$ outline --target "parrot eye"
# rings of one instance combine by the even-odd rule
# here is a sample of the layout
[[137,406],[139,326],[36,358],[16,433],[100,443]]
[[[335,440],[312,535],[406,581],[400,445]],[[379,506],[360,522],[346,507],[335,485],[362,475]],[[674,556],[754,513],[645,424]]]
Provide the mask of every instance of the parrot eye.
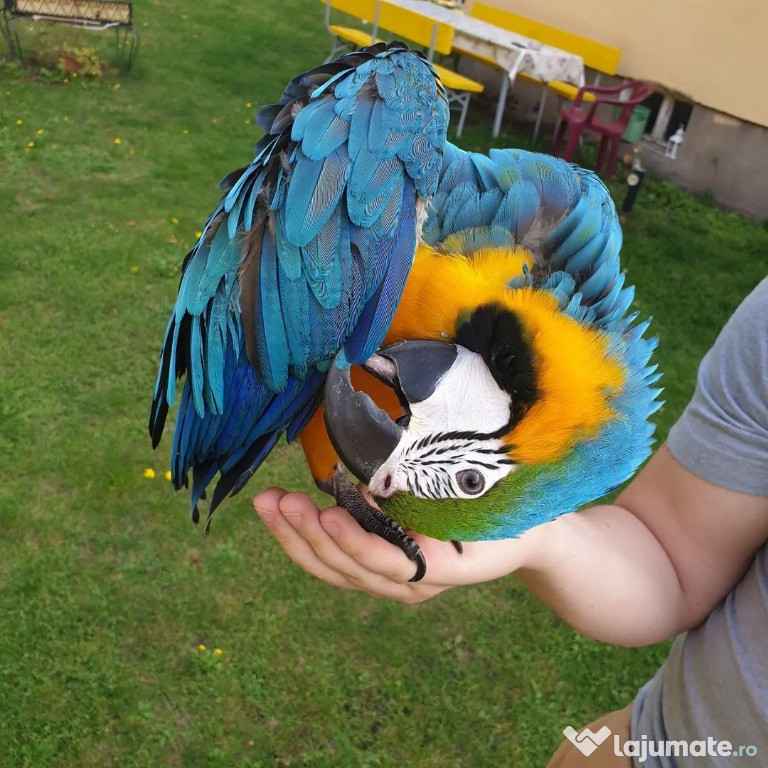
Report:
[[470,495],[478,495],[484,490],[485,482],[483,475],[478,471],[473,469],[461,470],[456,475],[456,479],[461,490]]

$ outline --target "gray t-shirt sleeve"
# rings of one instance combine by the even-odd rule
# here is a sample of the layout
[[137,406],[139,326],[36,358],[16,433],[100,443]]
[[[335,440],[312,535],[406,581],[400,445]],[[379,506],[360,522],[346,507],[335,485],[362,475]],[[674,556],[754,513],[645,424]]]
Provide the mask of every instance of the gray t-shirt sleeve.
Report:
[[[645,736],[651,742],[681,743],[704,739],[729,740],[733,746],[751,745],[757,757],[687,757],[678,752],[647,758],[641,768],[720,768],[766,766],[768,758],[768,656],[765,639],[768,634],[768,545],[762,547],[744,577],[702,625],[677,638],[663,667],[637,695],[633,709],[631,731],[634,740]],[[768,496],[768,278],[749,295],[733,315],[700,365],[694,397],[668,436],[668,445],[676,459],[696,474],[717,485],[751,494]]]
[[689,470],[712,483],[729,489],[768,497],[768,278],[765,278],[742,303],[721,332],[712,348],[703,359],[699,368],[695,394],[679,420],[670,431],[667,443],[674,457]]

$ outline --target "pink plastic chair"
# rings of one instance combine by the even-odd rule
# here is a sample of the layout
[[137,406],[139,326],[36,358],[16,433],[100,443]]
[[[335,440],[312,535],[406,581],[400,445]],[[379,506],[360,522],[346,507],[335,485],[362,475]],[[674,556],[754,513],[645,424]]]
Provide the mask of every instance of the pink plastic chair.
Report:
[[[611,177],[615,168],[621,134],[625,131],[636,105],[649,97],[654,91],[653,84],[641,81],[633,81],[612,87],[584,86],[579,91],[571,106],[561,110],[561,118],[553,139],[551,154],[557,156],[567,126],[570,130],[563,157],[566,161],[572,161],[582,133],[588,131],[599,134],[601,137],[596,170],[607,179]],[[596,116],[599,105],[612,105],[622,107],[621,113],[613,120],[601,120]],[[582,104],[584,92],[596,95],[595,101],[588,104]],[[618,99],[618,95],[629,92],[629,98]]]

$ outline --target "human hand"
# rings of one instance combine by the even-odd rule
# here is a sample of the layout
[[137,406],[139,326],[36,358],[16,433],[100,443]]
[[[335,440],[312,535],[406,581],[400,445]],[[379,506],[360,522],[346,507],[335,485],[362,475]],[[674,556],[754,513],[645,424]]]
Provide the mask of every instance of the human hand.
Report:
[[528,548],[525,534],[518,539],[463,543],[463,554],[458,553],[453,544],[410,533],[420,546],[427,562],[426,576],[417,583],[408,582],[414,573],[414,565],[400,549],[374,534],[364,531],[343,508],[334,506],[321,510],[304,494],[287,492],[278,488],[271,488],[257,495],[253,502],[257,512],[293,562],[309,573],[337,587],[363,591],[375,597],[391,599],[410,604],[426,600],[451,587],[483,582],[501,577],[524,565]]

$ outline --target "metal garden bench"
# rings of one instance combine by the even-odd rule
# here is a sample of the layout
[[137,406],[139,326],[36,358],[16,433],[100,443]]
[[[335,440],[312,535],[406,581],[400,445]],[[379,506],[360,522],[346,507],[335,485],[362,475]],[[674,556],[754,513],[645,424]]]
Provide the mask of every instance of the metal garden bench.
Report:
[[5,0],[0,19],[0,26],[8,44],[11,54],[21,58],[22,50],[15,26],[19,19],[28,19],[34,21],[57,22],[95,31],[116,30],[118,59],[122,59],[125,54],[126,68],[130,69],[138,48],[138,35],[134,27],[132,2],[124,0]]

